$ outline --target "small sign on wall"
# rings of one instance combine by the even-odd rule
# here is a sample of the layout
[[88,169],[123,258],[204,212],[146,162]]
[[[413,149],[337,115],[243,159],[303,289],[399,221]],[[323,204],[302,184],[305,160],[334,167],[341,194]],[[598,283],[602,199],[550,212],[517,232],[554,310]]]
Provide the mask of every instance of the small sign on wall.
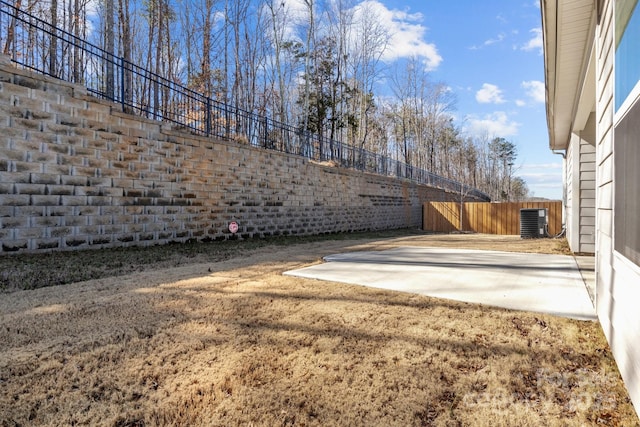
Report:
[[237,233],[237,232],[239,228],[238,223],[235,221],[231,221],[233,222],[230,222],[228,227],[229,231],[233,234]]

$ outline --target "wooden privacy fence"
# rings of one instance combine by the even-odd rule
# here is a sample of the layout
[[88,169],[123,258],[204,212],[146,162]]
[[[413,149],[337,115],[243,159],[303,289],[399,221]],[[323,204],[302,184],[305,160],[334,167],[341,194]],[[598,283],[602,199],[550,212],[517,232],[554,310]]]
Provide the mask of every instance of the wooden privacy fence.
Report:
[[[520,235],[520,209],[527,208],[546,208],[548,215],[548,230],[550,235],[556,235],[562,231],[562,201],[551,201],[549,202],[520,202],[498,203],[466,202],[462,204],[462,231],[468,231],[480,233],[506,235]],[[438,232],[451,232],[460,230],[460,219],[461,211],[459,202],[426,202],[423,206],[423,230]]]

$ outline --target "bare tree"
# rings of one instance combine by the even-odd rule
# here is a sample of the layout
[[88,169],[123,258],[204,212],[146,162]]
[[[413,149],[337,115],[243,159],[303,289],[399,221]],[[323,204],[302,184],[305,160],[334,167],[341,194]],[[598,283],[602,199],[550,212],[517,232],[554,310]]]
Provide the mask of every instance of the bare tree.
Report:
[[119,30],[120,46],[121,54],[125,64],[123,72],[123,93],[124,97],[123,101],[125,105],[125,112],[130,107],[126,107],[133,103],[133,71],[129,66],[132,62],[132,56],[133,42],[131,26],[129,0],[119,0],[118,5]]
[[185,78],[188,87],[197,91],[208,97],[213,97],[216,91],[215,76],[215,65],[212,60],[214,51],[213,47],[215,36],[214,32],[215,0],[201,0],[197,2],[186,0],[181,0],[179,17],[182,36],[174,39],[180,38],[182,42],[183,60],[186,65],[186,74]]
[[[69,29],[68,31],[79,39],[86,40],[87,25],[86,10],[88,0],[74,0],[73,2],[69,0]],[[85,59],[84,53],[78,44],[74,44],[71,54],[72,58],[71,62],[72,66],[71,76],[73,81],[79,83],[84,83],[84,72],[85,68],[84,57]]]
[[515,201],[521,201],[525,200],[531,196],[530,191],[525,180],[520,177],[514,177],[511,186],[511,199]]
[[327,19],[329,23],[329,35],[335,42],[335,68],[334,79],[331,86],[331,110],[329,114],[330,127],[329,134],[329,138],[332,144],[335,139],[340,138],[339,132],[346,127],[348,121],[348,117],[351,113],[347,105],[348,95],[348,69],[349,49],[352,29],[354,24],[354,13],[353,2],[349,0],[337,0],[331,3],[331,7],[326,12]]
[[279,0],[268,0],[265,5],[269,15],[271,44],[273,55],[274,64],[272,70],[274,78],[277,82],[277,88],[273,101],[275,105],[276,119],[283,123],[287,122],[289,118],[288,111],[288,103],[287,86],[288,74],[285,68],[287,60],[285,57],[287,44],[292,44],[286,39],[286,29],[288,24],[288,13],[286,4]]
[[108,99],[114,99],[115,85],[115,63],[114,65],[115,57],[115,41],[114,18],[114,5],[113,1],[105,1],[105,28],[104,32],[105,36],[105,40],[104,44],[106,52],[109,54],[106,59],[106,63],[104,65],[106,69],[106,91]]
[[[312,57],[312,53],[315,47],[314,44],[315,29],[314,8],[314,0],[303,0],[308,12],[308,27],[306,33],[306,41],[305,48],[306,52],[304,70],[305,68],[305,76],[311,76]],[[302,150],[306,151],[310,149],[309,144],[310,143],[307,132],[309,125],[310,84],[310,79],[306,78],[304,81],[304,95],[302,109],[302,114],[303,118],[302,123],[302,128],[306,135],[304,139]]]
[[421,167],[424,163],[425,132],[424,131],[424,90],[426,82],[426,75],[421,70],[415,58],[407,62],[405,69],[397,73],[391,78],[392,83],[391,88],[399,105],[394,109],[396,113],[396,137],[400,142],[401,151],[405,162]]
[[[3,50],[4,55],[9,55],[11,50],[10,50],[14,44],[15,40],[16,24],[16,17],[14,16],[7,27],[7,33]],[[16,9],[20,9],[22,5],[21,0],[16,0],[15,5],[14,5]]]
[[369,130],[369,118],[373,111],[374,105],[374,88],[376,81],[380,74],[379,62],[387,47],[390,36],[385,27],[381,25],[379,17],[370,3],[360,3],[356,16],[355,29],[352,35],[351,71],[355,92],[351,106],[352,110],[358,113],[358,122],[353,141],[362,148],[366,147]]
[[212,48],[211,41],[213,26],[213,10],[214,0],[204,0],[203,11],[203,25],[202,58],[200,68],[203,83],[204,95],[208,97],[211,97],[213,93],[212,68],[211,56]]
[[[165,0],[155,0],[151,1],[153,5],[152,13],[157,32],[157,37],[155,41],[155,67],[154,71],[156,76],[162,77],[164,73],[164,61],[162,60],[163,54],[163,47],[162,43],[164,38],[164,34],[166,30],[165,25],[164,12]],[[153,108],[155,117],[163,117],[160,115],[161,107],[161,87],[158,81],[154,79],[154,87]]]
[[51,0],[50,7],[50,15],[51,23],[53,30],[50,36],[49,49],[49,74],[53,76],[57,76],[57,69],[56,65],[57,53],[57,37],[56,30],[58,23],[58,0]]
[[444,155],[444,159],[445,165],[448,161],[447,156],[448,150],[446,144],[450,137],[449,132],[451,128],[450,124],[451,114],[455,109],[456,100],[454,95],[446,84],[439,82],[433,83],[428,80],[425,85],[424,102],[426,113],[426,120],[428,133],[427,138],[428,162],[425,166],[430,170],[436,172],[441,172],[443,168],[439,168],[437,164],[437,145],[439,141],[445,143],[441,151]]

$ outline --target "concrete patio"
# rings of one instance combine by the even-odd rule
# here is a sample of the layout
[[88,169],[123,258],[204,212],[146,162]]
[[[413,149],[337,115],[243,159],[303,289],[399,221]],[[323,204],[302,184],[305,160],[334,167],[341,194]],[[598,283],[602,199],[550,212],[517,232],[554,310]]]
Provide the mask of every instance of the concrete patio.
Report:
[[[324,263],[283,273],[292,276],[361,285],[474,303],[484,304],[511,309],[544,313],[583,320],[596,320],[595,310],[576,259],[572,256],[442,248],[401,247],[383,251],[355,252],[327,256]],[[590,277],[588,273],[589,259],[580,259],[585,271],[585,280]]]

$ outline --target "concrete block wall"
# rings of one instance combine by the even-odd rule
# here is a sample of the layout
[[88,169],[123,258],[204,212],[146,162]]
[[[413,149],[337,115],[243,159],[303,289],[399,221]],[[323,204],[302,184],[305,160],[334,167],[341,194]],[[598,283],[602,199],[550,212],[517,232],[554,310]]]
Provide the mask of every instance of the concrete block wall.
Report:
[[181,133],[164,124],[121,113],[118,105],[91,98],[82,87],[15,68],[5,57],[0,64],[0,254],[140,245],[151,245],[191,240],[223,240],[232,237],[227,227],[230,221],[238,221],[240,238],[295,234],[301,235],[421,226],[421,204],[426,200],[443,201],[455,200],[457,195],[407,181],[317,164],[300,157]]

